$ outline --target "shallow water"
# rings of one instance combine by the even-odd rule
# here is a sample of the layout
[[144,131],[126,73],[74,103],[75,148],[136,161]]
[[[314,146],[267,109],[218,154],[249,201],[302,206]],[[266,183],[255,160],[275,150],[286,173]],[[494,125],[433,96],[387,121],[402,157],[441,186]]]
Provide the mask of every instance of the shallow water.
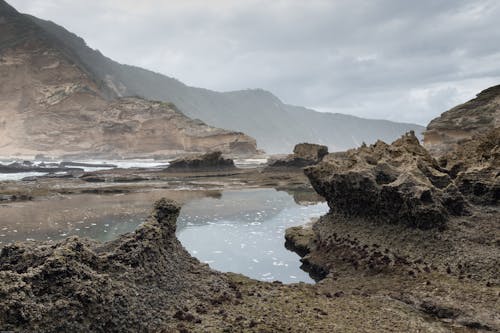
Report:
[[[40,201],[16,202],[0,205],[0,247],[14,241],[38,240],[53,241],[73,235],[104,241],[115,239],[120,235],[135,230],[150,212],[153,202],[162,197],[173,199],[184,204],[177,224],[177,236],[187,250],[201,261],[207,263],[214,269],[240,273],[256,279],[267,281],[279,280],[285,283],[304,281],[312,284],[313,280],[300,267],[299,256],[284,247],[284,233],[286,228],[307,223],[313,218],[323,215],[328,209],[325,203],[310,203],[307,193],[302,192],[295,195],[270,189],[246,189],[242,190],[210,191],[180,190],[157,190],[144,192],[112,195],[72,195],[50,200]],[[309,205],[301,205],[296,202],[309,203]]]
[[299,256],[284,247],[284,233],[287,228],[307,223],[313,218],[319,217],[327,212],[328,208],[324,202],[306,206],[302,206],[296,203],[290,194],[270,189],[250,190],[224,191],[220,199],[204,198],[190,201],[183,207],[178,223],[178,238],[190,253],[213,268],[221,271],[242,273],[247,276],[264,281],[280,280],[285,283],[289,283],[302,281],[312,283],[313,281],[308,274],[300,269]]

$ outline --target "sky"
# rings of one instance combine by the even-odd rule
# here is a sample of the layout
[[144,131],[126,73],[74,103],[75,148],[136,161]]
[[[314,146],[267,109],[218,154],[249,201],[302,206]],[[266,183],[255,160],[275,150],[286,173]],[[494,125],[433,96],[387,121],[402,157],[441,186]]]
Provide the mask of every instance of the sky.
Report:
[[261,88],[271,91],[285,103],[309,107],[322,112],[336,112],[365,117],[417,123],[424,125],[448,109],[472,98],[483,89],[500,83],[500,1],[494,0],[306,0],[84,0],[6,0],[20,11],[53,21],[84,38],[89,46],[122,63],[140,66],[178,79],[189,85],[220,91]]

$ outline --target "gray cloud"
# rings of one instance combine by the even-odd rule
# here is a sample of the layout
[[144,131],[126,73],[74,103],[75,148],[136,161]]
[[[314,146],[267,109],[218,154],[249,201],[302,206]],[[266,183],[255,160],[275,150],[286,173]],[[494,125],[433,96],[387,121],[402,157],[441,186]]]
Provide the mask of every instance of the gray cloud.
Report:
[[178,1],[144,0],[140,1],[126,0],[77,1],[69,0],[10,0],[11,4],[20,10],[60,24],[86,39],[91,47],[120,62],[140,66],[175,77],[188,84],[222,91],[258,87],[270,90],[287,103],[307,106],[326,112],[340,112],[366,117],[425,123],[447,109],[474,96],[480,90],[500,82],[500,31],[497,27],[500,5],[497,0],[428,0],[416,1],[382,0],[373,1],[361,0],[278,0],[274,1],[254,0],[233,1],[229,0],[192,0]]

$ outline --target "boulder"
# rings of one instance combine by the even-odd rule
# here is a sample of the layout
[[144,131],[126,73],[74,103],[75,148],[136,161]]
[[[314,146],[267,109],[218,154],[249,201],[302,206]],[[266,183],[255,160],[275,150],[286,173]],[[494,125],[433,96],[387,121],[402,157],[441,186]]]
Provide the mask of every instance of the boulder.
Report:
[[306,143],[300,143],[295,146],[293,152],[296,157],[302,158],[306,160],[314,161],[315,163],[319,163],[322,158],[328,154],[328,147],[323,145],[314,144]]
[[300,143],[295,146],[293,153],[283,158],[271,160],[268,164],[268,167],[273,168],[301,168],[319,163],[322,159],[322,158],[328,154],[328,147],[323,145],[314,144],[306,143]]
[[228,170],[236,168],[233,160],[224,158],[219,150],[215,152],[212,152],[201,155],[190,156],[177,159],[171,162],[169,166],[166,170],[169,171],[207,171]]
[[350,150],[343,154],[331,154],[323,158],[322,162],[317,165],[306,168],[305,172],[317,192],[326,198],[332,212],[348,216],[355,216],[387,223],[403,223],[409,226],[423,229],[444,228],[450,215],[461,215],[467,213],[467,205],[462,195],[449,176],[420,144],[414,133],[410,132],[389,145],[379,140],[373,145]]

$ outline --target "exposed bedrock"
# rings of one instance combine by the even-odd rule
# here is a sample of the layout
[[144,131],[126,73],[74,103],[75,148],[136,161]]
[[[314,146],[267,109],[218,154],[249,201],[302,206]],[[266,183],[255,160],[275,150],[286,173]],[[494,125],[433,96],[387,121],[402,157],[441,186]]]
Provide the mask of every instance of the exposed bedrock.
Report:
[[171,162],[169,166],[166,170],[169,171],[206,171],[229,170],[236,168],[233,160],[222,157],[222,152],[218,151],[209,153],[198,155],[190,156],[177,159]]
[[175,237],[176,221],[180,209],[175,203],[162,199],[155,204],[153,214],[133,233],[127,234],[114,241],[103,244],[86,239],[72,237],[57,243],[18,243],[4,247],[0,254],[0,329],[5,330],[47,332],[63,331],[68,332],[98,331],[103,332],[122,332],[155,331],[167,327],[175,321],[175,313],[181,312],[196,321],[196,315],[184,312],[188,309],[208,303],[219,294],[231,292],[221,274],[213,271],[190,256]]
[[439,161],[442,166],[449,170],[449,173],[462,193],[473,203],[484,205],[497,205],[500,199],[500,127],[496,128],[474,136],[470,139],[465,139],[459,142],[457,149],[441,157]]
[[449,176],[420,144],[414,133],[410,132],[389,145],[379,140],[373,145],[350,150],[344,153],[327,155],[320,164],[305,169],[306,174],[317,192],[326,198],[332,212],[344,215],[391,223],[404,224],[422,229],[443,228],[450,215],[462,215],[467,213],[467,205],[462,195]]
[[323,145],[314,144],[308,143],[300,143],[295,146],[293,153],[286,156],[287,157],[271,160],[269,163],[268,169],[279,168],[300,168],[317,164],[322,160],[322,158],[328,154],[328,147]]
[[475,135],[483,133],[500,126],[500,84],[484,90],[477,95],[476,98],[455,107],[450,110],[445,112],[435,119],[430,122],[424,135],[424,146],[434,154],[440,155],[445,154],[460,147],[463,140],[468,140]]

